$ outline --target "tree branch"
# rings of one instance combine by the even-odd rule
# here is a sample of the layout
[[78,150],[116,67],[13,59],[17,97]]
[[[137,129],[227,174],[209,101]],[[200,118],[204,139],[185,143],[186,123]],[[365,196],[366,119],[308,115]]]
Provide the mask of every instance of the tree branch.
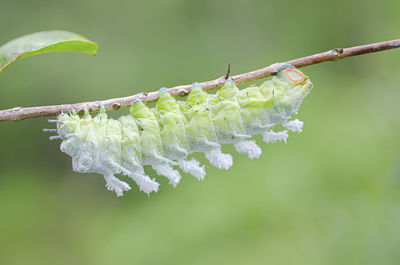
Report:
[[[117,110],[121,108],[130,106],[133,101],[139,98],[144,102],[152,102],[157,100],[159,93],[155,92],[148,93],[143,92],[135,95],[121,98],[110,99],[102,101],[86,102],[81,103],[47,106],[29,107],[25,108],[19,107],[0,111],[0,121],[14,121],[32,118],[58,115],[63,112],[66,113],[74,108],[78,113],[83,115],[83,110],[86,106],[90,113],[98,112],[101,102],[107,110]],[[266,77],[276,73],[282,64],[290,64],[298,68],[327,61],[335,61],[343,58],[386,50],[400,47],[400,39],[347,48],[343,49],[339,48],[324,52],[281,63],[277,63],[254,71],[233,76],[231,77],[237,84],[248,82]],[[215,90],[221,87],[226,80],[226,75],[217,79],[201,83],[205,91]],[[179,97],[187,96],[191,89],[192,85],[182,85],[168,89],[172,96]]]

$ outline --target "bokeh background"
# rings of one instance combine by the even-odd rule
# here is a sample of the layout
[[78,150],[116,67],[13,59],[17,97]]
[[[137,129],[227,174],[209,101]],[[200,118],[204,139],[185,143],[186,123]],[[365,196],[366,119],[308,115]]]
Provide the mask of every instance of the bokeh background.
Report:
[[[0,123],[0,264],[97,264],[400,264],[400,222],[400,49],[306,67],[302,69],[314,81],[314,88],[301,107],[298,118],[305,122],[303,134],[291,134],[287,144],[266,144],[257,138],[264,152],[259,160],[249,160],[244,156],[235,154],[232,146],[224,146],[224,150],[234,154],[234,166],[228,171],[207,167],[206,181],[200,182],[186,174],[175,190],[162,177],[160,191],[149,198],[130,181],[134,189],[120,198],[106,190],[101,176],[73,173],[70,157],[59,151],[59,142],[50,142],[41,129],[49,126],[45,118]],[[97,42],[100,47],[97,58],[77,53],[43,55],[26,59],[13,65],[0,76],[0,108],[70,103],[131,95],[139,92],[217,78],[225,73],[227,61],[231,61],[233,74],[245,72],[275,63],[331,49],[399,38],[400,1],[319,1],[315,0],[295,1],[218,1],[214,0],[198,1],[170,0],[144,1],[71,0],[67,1],[39,0],[15,0],[0,2],[0,44],[16,37],[41,30],[62,29],[79,33]],[[126,114],[126,109],[112,114],[116,116]],[[202,154],[195,156],[204,161]]]

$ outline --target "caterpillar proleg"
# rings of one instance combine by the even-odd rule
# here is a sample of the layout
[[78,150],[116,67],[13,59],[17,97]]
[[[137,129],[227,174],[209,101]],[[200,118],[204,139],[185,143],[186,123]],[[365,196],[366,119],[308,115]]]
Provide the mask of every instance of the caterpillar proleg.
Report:
[[[127,183],[118,179],[116,175],[121,174],[129,177],[135,181],[139,188],[147,194],[158,191],[159,184],[145,173],[144,164],[153,167],[157,174],[167,177],[171,185],[176,186],[181,178],[178,168],[202,181],[206,175],[205,167],[193,158],[189,158],[191,153],[202,152],[211,165],[221,169],[229,169],[233,163],[232,155],[221,152],[221,144],[234,144],[236,151],[247,155],[250,159],[259,158],[262,149],[251,139],[252,135],[261,134],[266,143],[281,141],[287,142],[288,131],[302,132],[303,122],[296,119],[289,121],[292,116],[296,114],[303,100],[312,88],[311,80],[292,65],[285,65],[278,71],[276,76],[257,87],[253,86],[240,90],[232,79],[228,79],[215,95],[206,93],[198,83],[193,84],[185,102],[175,100],[164,87],[159,90],[160,95],[155,107],[151,109],[140,100],[133,102],[128,115],[122,116],[117,120],[108,118],[104,108],[94,118],[86,110],[82,118],[74,112],[59,115],[57,119],[48,121],[57,125],[57,129],[44,129],[45,132],[56,132],[57,136],[51,136],[50,139],[62,139],[60,150],[72,157],[73,170],[82,173],[97,173],[103,175],[108,189],[114,191],[119,196],[131,188]],[[287,130],[275,131],[277,127]]]

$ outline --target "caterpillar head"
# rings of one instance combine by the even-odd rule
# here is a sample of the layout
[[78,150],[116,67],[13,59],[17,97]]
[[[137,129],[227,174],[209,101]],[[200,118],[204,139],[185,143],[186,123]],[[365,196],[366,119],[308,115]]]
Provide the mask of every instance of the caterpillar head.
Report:
[[282,67],[278,70],[277,75],[278,79],[287,84],[285,93],[289,96],[298,98],[307,94],[312,88],[312,84],[308,76],[306,76],[298,69],[291,65],[287,64]]
[[296,113],[305,96],[309,93],[312,87],[312,84],[309,78],[306,76],[299,70],[293,66],[287,64],[280,68],[277,73],[277,76],[272,79],[265,82],[260,86],[260,89],[264,95],[268,98],[272,99],[274,103],[273,110],[280,113],[285,116],[290,116]]

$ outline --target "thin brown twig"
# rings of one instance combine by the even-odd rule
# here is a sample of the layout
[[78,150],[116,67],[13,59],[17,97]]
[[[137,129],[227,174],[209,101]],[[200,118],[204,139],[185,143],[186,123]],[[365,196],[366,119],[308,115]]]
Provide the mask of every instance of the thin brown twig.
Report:
[[[130,106],[133,101],[139,99],[146,103],[156,101],[159,94],[158,92],[152,92],[148,93],[144,92],[135,95],[121,98],[110,99],[101,101],[87,102],[72,104],[68,104],[48,106],[29,107],[25,108],[19,107],[0,111],[0,121],[14,121],[32,118],[58,115],[63,112],[66,113],[75,108],[78,113],[83,114],[83,109],[86,108],[92,113],[98,112],[102,103],[107,110],[117,110],[120,108]],[[253,71],[233,76],[232,79],[239,84],[263,78],[275,73],[279,69],[282,64],[290,64],[298,68],[327,61],[336,61],[348,57],[376,52],[400,47],[400,39],[347,48],[343,49],[339,48],[316,54],[292,60],[282,63],[278,63]],[[226,75],[214,80],[201,83],[205,91],[215,90],[221,87],[226,80]],[[191,89],[192,85],[181,85],[169,89],[170,94],[176,97],[182,97],[187,95]]]

